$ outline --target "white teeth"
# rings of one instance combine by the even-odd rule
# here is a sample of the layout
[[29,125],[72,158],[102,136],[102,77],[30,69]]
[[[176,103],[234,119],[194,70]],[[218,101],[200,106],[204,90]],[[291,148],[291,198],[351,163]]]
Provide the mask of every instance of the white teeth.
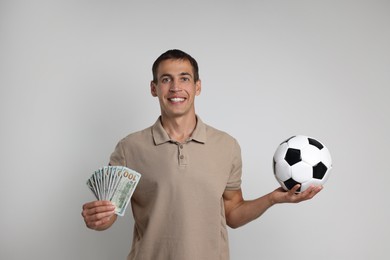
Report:
[[185,100],[184,98],[171,98],[170,101],[175,102],[181,102]]

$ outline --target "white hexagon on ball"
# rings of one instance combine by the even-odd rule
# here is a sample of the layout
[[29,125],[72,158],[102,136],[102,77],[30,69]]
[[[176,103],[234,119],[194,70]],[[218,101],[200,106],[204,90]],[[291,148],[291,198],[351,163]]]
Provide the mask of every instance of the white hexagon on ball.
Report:
[[312,179],[313,175],[313,168],[308,163],[301,161],[291,166],[291,175],[294,180],[300,183],[303,183],[308,181]]
[[304,161],[313,166],[317,164],[321,161],[322,157],[319,149],[316,147],[312,145],[307,145],[301,149],[301,153],[302,161]]
[[275,167],[275,171],[276,177],[279,181],[283,182],[291,178],[292,176],[291,169],[292,171],[292,169],[289,164],[285,161],[280,161],[276,163]]
[[294,137],[289,139],[287,143],[289,144],[287,145],[291,148],[299,149],[304,147],[309,144],[308,139],[306,136],[298,135]]

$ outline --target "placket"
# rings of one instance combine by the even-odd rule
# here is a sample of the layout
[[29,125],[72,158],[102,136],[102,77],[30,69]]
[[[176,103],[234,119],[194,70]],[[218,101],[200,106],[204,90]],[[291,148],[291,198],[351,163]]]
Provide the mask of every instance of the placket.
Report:
[[187,147],[186,143],[178,143],[178,161],[180,166],[186,166],[188,162],[188,156],[186,147]]

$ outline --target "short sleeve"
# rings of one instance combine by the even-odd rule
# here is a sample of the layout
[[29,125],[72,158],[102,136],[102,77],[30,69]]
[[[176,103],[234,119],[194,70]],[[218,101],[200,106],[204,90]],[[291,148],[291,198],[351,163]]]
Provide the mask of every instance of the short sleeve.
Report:
[[116,146],[114,152],[111,154],[110,159],[109,165],[114,166],[126,166],[126,162],[125,157],[123,146],[123,141],[120,141]]
[[242,173],[242,165],[241,150],[239,144],[234,138],[234,142],[231,155],[231,162],[232,162],[231,166],[231,170],[228,182],[226,188],[226,190],[237,190],[241,188],[241,184],[242,180],[241,181]]

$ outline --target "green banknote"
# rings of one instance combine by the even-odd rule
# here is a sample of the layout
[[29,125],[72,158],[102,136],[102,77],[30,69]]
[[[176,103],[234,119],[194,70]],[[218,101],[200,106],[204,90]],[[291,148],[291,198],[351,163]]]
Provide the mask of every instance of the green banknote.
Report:
[[108,200],[112,202],[115,206],[115,213],[120,216],[123,216],[131,198],[136,188],[141,177],[141,174],[133,170],[123,166],[104,166],[95,171],[86,183],[89,188],[98,200]]

